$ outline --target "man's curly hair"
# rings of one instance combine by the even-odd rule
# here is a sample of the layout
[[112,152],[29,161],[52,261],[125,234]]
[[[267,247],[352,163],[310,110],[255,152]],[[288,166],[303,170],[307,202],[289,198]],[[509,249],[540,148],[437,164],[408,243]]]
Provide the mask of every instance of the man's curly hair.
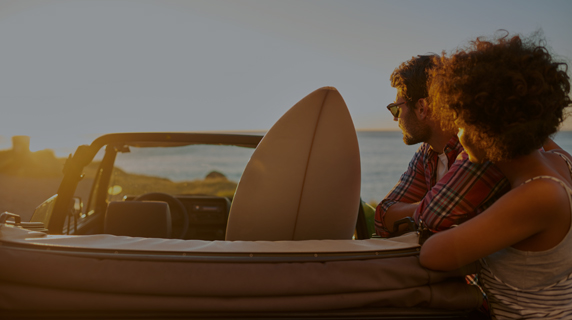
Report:
[[435,115],[446,129],[463,128],[476,147],[485,150],[487,159],[494,162],[516,158],[528,154],[542,146],[549,136],[555,133],[564,119],[564,108],[571,106],[570,91],[570,82],[567,73],[567,64],[554,61],[537,34],[523,40],[519,35],[508,38],[508,31],[504,36],[490,41],[480,38],[470,42],[469,48],[457,50],[450,58],[443,55],[435,60],[436,67],[430,72],[430,88],[429,96]]
[[390,77],[391,86],[397,89],[402,96],[407,102],[407,106],[414,108],[416,102],[420,99],[428,97],[428,88],[427,86],[428,72],[434,65],[433,59],[431,59],[437,55],[419,55],[403,63],[397,68],[393,72]]

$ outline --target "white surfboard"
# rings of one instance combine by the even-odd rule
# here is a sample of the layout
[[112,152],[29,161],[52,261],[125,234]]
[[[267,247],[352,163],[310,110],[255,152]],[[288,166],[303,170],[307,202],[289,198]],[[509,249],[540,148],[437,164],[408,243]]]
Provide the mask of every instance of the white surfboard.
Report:
[[350,114],[344,101],[339,92],[333,87],[323,87],[311,93],[296,104],[277,121],[261,141],[246,167],[238,186],[230,212],[225,240],[270,240],[351,239],[355,228],[360,197],[360,185],[361,179],[359,150],[356,132]]

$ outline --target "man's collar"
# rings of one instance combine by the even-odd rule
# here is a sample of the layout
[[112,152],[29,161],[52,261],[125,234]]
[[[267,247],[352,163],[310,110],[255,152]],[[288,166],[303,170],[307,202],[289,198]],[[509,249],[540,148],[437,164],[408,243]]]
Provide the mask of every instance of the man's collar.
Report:
[[452,151],[457,149],[460,143],[459,139],[457,135],[453,135],[451,139],[449,140],[444,149],[444,153],[446,154]]
[[[446,154],[450,153],[450,152],[459,148],[459,147],[463,148],[462,147],[460,144],[459,139],[457,135],[453,135],[449,141],[447,143],[444,148],[443,153]],[[442,154],[436,151],[427,143],[431,152],[437,154]]]

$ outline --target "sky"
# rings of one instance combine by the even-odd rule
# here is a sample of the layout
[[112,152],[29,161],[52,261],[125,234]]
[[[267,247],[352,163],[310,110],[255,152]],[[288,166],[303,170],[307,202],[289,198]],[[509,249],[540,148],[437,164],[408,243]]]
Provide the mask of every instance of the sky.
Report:
[[[385,106],[395,99],[396,91],[389,84],[389,75],[402,62],[418,54],[450,52],[478,36],[493,36],[498,29],[506,29],[512,34],[528,35],[541,29],[554,53],[572,66],[572,1],[485,0],[479,1],[447,0],[111,0],[0,0],[0,149],[10,148],[12,135],[30,135],[32,151],[51,147],[57,152],[90,142],[101,133],[143,131],[214,131],[267,130],[294,104],[312,91],[324,86],[335,86],[344,97],[357,129],[396,130],[397,126]],[[565,129],[572,129],[572,118],[565,123]]]

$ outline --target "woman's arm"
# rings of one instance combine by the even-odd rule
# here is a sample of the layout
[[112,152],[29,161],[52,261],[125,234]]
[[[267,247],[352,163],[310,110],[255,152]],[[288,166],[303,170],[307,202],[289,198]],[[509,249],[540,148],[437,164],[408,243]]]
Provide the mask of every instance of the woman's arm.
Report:
[[557,183],[551,180],[539,179],[511,190],[488,209],[476,217],[454,228],[438,233],[427,240],[421,248],[420,257],[421,264],[430,269],[447,271],[456,269],[493,253],[504,248],[514,245],[530,237],[557,225],[558,219],[562,217],[562,209],[565,208],[568,215],[568,221],[570,215],[567,195],[562,187]]
[[549,137],[545,143],[544,142],[543,149],[546,151],[554,151],[564,155],[570,160],[572,161],[572,156],[568,152],[563,149],[556,143],[551,139]]
[[550,138],[548,138],[546,142],[542,146],[545,151],[553,150],[555,149],[559,149],[561,150],[562,148]]
[[571,157],[570,153],[563,149],[555,142],[551,139],[549,137],[545,143],[544,142],[543,148],[545,151],[549,151],[553,150],[562,154],[563,154],[572,160],[572,155]]

